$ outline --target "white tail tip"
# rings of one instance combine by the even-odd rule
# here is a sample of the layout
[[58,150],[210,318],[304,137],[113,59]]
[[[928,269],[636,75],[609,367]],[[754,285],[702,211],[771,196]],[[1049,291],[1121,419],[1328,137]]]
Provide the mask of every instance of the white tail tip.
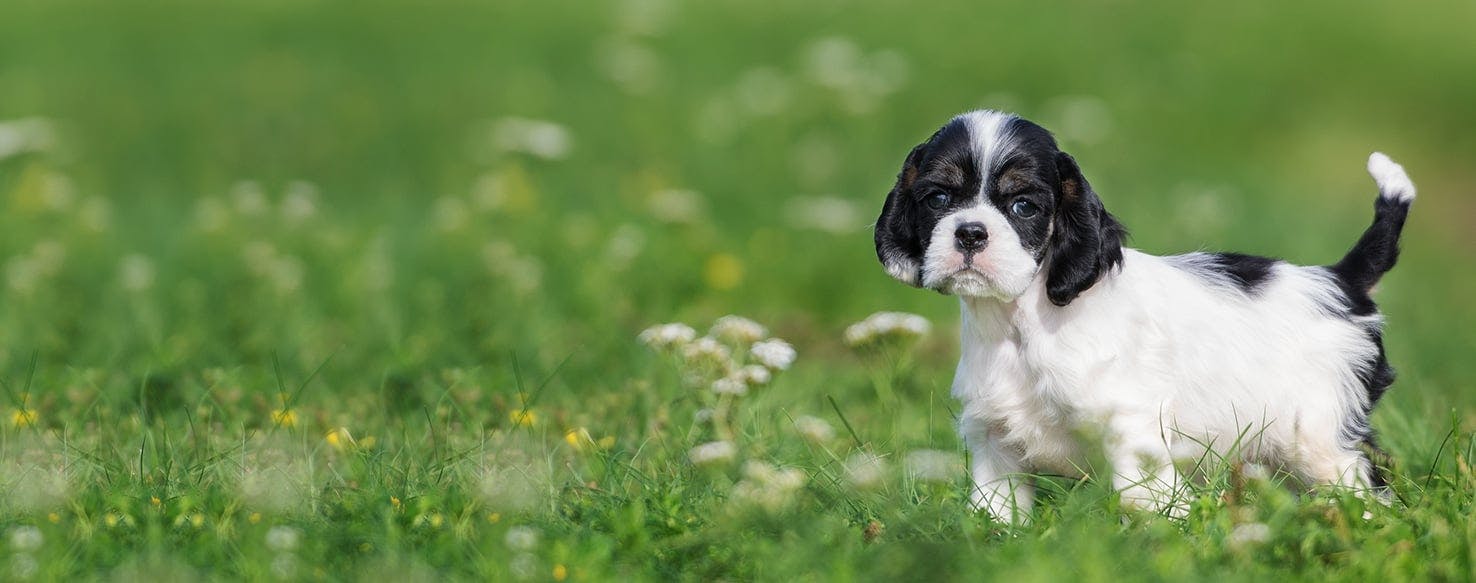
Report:
[[1416,188],[1407,175],[1403,167],[1381,152],[1374,152],[1369,157],[1367,167],[1368,171],[1377,184],[1382,197],[1394,199],[1403,202],[1410,202],[1415,198]]

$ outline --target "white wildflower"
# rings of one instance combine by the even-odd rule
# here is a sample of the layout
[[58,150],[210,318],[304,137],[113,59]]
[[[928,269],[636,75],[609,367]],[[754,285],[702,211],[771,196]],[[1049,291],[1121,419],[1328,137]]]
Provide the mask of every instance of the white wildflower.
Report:
[[756,342],[767,336],[768,332],[766,328],[755,321],[741,316],[731,315],[725,315],[717,320],[709,331],[709,335],[730,342],[745,344]]
[[51,121],[40,117],[29,117],[0,122],[0,161],[23,153],[47,151],[55,144],[55,131]]
[[750,114],[758,116],[769,116],[781,113],[791,104],[793,91],[789,80],[779,71],[772,67],[759,67],[741,74],[735,89],[736,102]]
[[536,578],[539,573],[539,566],[537,557],[530,553],[518,553],[508,564],[508,568],[513,577],[518,580],[530,580]]
[[696,331],[689,326],[679,323],[669,323],[652,326],[642,331],[637,337],[640,342],[654,349],[662,350],[682,347],[693,341],[696,337]]
[[885,461],[880,457],[870,452],[860,452],[850,456],[845,462],[843,466],[846,477],[853,486],[863,488],[869,488],[878,485],[884,478],[886,471]]
[[27,580],[35,576],[39,571],[40,567],[35,558],[28,554],[22,553],[12,555],[10,562],[11,566],[12,579],[20,581]]
[[1098,97],[1088,95],[1059,97],[1046,103],[1047,119],[1053,121],[1050,125],[1060,141],[1084,144],[1098,144],[1110,135],[1114,124],[1110,108],[1106,101]]
[[280,525],[270,528],[265,535],[265,542],[268,548],[280,553],[293,551],[298,547],[301,537],[301,530],[291,526]]
[[787,370],[793,363],[797,355],[795,349],[785,341],[778,339],[771,339],[756,343],[750,348],[750,355],[759,363],[773,370]]
[[272,573],[280,579],[292,579],[296,573],[297,565],[297,557],[289,553],[282,553],[275,556],[270,564]]
[[540,542],[541,534],[539,530],[533,527],[527,526],[514,526],[507,531],[504,537],[504,544],[512,551],[530,552],[536,549]]
[[727,376],[716,380],[712,383],[711,389],[715,394],[722,395],[742,396],[747,394],[748,390],[748,386],[744,378],[736,376]]
[[938,450],[923,449],[910,452],[904,457],[904,466],[909,476],[919,481],[942,482],[951,481],[963,473],[963,459],[956,453]]
[[1253,522],[1236,525],[1226,539],[1227,544],[1233,549],[1239,550],[1264,543],[1270,540],[1272,532],[1269,526],[1259,522]]
[[693,413],[693,419],[695,423],[701,424],[709,422],[713,419],[716,414],[715,410],[711,408],[700,408]]
[[784,213],[789,223],[796,228],[814,230],[835,234],[843,234],[855,231],[865,224],[861,210],[853,201],[833,196],[821,196],[817,197],[796,197],[786,203]]
[[736,508],[754,507],[773,513],[783,510],[791,504],[795,493],[802,488],[806,480],[805,473],[796,468],[778,468],[766,462],[752,460],[744,464],[743,472],[746,478],[735,485],[730,497],[731,502]]
[[572,148],[572,137],[568,129],[561,125],[551,121],[517,117],[506,117],[493,121],[491,127],[492,146],[499,151],[508,152],[518,152],[549,160],[564,159]]
[[685,345],[682,349],[683,358],[688,365],[697,368],[708,370],[725,370],[732,365],[731,354],[729,347],[710,337],[701,337]]
[[641,253],[646,243],[646,237],[644,233],[639,227],[629,224],[624,224],[617,227],[612,234],[606,248],[606,260],[608,265],[614,269],[623,269]]
[[131,292],[145,292],[153,286],[155,278],[155,268],[152,260],[142,254],[130,254],[122,259],[119,269],[119,279],[123,288]]
[[306,222],[317,214],[318,188],[308,181],[292,181],[287,185],[280,211],[284,219],[290,223],[299,223]]
[[729,462],[737,455],[737,447],[731,441],[715,441],[702,444],[691,448],[688,453],[689,460],[695,465],[712,465]]
[[32,552],[40,548],[44,542],[44,537],[39,528],[29,525],[12,527],[9,533],[9,545],[15,552],[20,553]]
[[762,365],[747,365],[740,368],[739,373],[745,382],[751,385],[759,386],[768,384],[772,379],[772,372],[766,367]]
[[633,95],[642,95],[650,93],[661,85],[662,77],[662,64],[658,53],[644,45],[620,38],[609,38],[597,44],[595,56],[596,64],[602,72],[622,90]]
[[649,197],[647,203],[648,209],[654,217],[663,222],[675,224],[690,224],[698,222],[703,214],[704,208],[704,202],[701,194],[695,191],[683,189],[664,189],[652,193]]
[[853,347],[861,347],[886,341],[905,341],[914,340],[927,334],[932,329],[928,320],[919,315],[897,312],[878,312],[847,328],[844,334],[846,344]]
[[231,187],[230,195],[235,211],[239,214],[245,216],[258,216],[267,212],[269,206],[266,195],[259,183],[248,180],[238,182]]
[[835,429],[826,421],[817,417],[806,415],[802,415],[793,420],[797,431],[807,440],[814,443],[826,443],[835,437]]

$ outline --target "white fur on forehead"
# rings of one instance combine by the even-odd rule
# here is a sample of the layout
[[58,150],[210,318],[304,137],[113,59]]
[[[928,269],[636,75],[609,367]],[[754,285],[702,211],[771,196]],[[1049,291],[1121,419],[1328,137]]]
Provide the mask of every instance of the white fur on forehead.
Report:
[[963,122],[968,130],[972,141],[973,153],[978,163],[981,175],[987,177],[1013,145],[1013,122],[1017,116],[992,110],[976,110],[957,116],[955,119]]

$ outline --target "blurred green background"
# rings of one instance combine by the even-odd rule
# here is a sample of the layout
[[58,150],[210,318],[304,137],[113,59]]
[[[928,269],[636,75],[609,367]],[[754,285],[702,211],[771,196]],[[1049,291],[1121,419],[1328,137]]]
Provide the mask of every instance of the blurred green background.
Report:
[[[313,425],[385,424],[416,408],[340,406],[361,394],[432,405],[448,388],[448,370],[472,369],[487,400],[466,400],[494,428],[516,407],[513,359],[531,379],[551,378],[545,404],[565,424],[636,437],[666,410],[641,390],[656,362],[633,338],[655,321],[702,323],[729,312],[753,316],[799,348],[800,362],[770,399],[788,409],[826,411],[828,394],[854,406],[857,425],[889,428],[893,440],[955,448],[945,400],[956,352],[955,301],[893,283],[876,264],[869,228],[906,152],[955,113],[981,106],[1017,112],[1053,130],[1145,252],[1231,249],[1312,264],[1336,261],[1368,223],[1375,191],[1362,166],[1369,152],[1381,149],[1405,165],[1421,191],[1405,232],[1402,262],[1382,283],[1389,355],[1401,375],[1377,418],[1397,456],[1428,462],[1450,425],[1475,429],[1476,265],[1476,73],[1476,4],[1461,1],[1190,4],[1175,2],[928,3],[621,0],[616,2],[157,1],[9,0],[0,4],[0,321],[0,374],[18,388],[36,355],[38,380],[28,397],[43,426],[64,430],[109,404],[216,402],[265,415],[277,390],[274,354],[293,386],[328,361],[302,399],[320,406]],[[908,404],[877,408],[861,367],[839,339],[844,326],[880,309],[926,314],[938,327],[919,353]]]
[[[1468,195],[1476,152],[1476,51],[1465,34],[1476,9],[1464,2],[1208,6],[1098,2],[987,6],[965,2],[910,7],[881,2],[630,2],[422,2],[7,2],[0,9],[0,119],[45,118],[56,138],[43,150],[11,153],[0,164],[0,191],[6,195],[0,255],[17,258],[45,239],[69,246],[53,288],[9,295],[0,306],[0,364],[9,371],[34,350],[46,361],[77,366],[181,367],[259,360],[267,350],[344,353],[340,363],[385,368],[387,350],[406,368],[488,361],[509,347],[602,370],[624,366],[630,334],[651,321],[738,312],[787,322],[780,330],[805,342],[834,343],[837,327],[877,309],[909,309],[950,322],[953,302],[892,284],[876,267],[867,230],[903,154],[951,115],[978,106],[1015,111],[1054,129],[1143,249],[1161,253],[1223,248],[1278,256],[1304,263],[1330,262],[1347,248],[1368,219],[1372,185],[1361,168],[1368,151],[1384,150],[1406,165],[1422,191],[1406,234],[1405,260],[1384,287],[1392,353],[1411,384],[1438,387],[1428,395],[1465,403],[1473,309],[1460,303],[1471,294],[1476,202]],[[232,207],[254,185],[272,204],[296,182],[311,196],[318,223],[294,226],[272,213],[202,235],[201,215]],[[257,297],[240,249],[253,240],[281,246],[300,264],[301,287],[282,297]],[[153,261],[159,280],[146,299],[152,323],[133,322],[115,281],[121,256],[137,253]],[[520,292],[480,256],[494,239],[541,272],[533,290]],[[72,243],[64,224],[92,196],[108,211],[109,228]],[[552,123],[556,153],[530,154],[521,118]],[[353,272],[378,259],[393,272],[369,294]],[[73,202],[48,207],[46,189],[64,189]],[[1391,393],[1395,402],[1415,404],[1408,388]]]

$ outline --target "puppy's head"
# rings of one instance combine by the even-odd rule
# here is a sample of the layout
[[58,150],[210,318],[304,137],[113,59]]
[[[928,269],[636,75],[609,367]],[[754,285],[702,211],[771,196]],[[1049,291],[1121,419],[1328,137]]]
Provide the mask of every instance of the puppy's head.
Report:
[[874,236],[878,257],[891,276],[910,285],[933,289],[942,293],[1012,300],[1019,298],[1041,270],[1045,268],[1047,294],[1055,305],[1066,305],[1122,259],[1123,228],[1104,208],[1070,156],[1060,151],[1050,133],[1032,122],[994,111],[976,111],[956,116],[908,155],[878,219]]

